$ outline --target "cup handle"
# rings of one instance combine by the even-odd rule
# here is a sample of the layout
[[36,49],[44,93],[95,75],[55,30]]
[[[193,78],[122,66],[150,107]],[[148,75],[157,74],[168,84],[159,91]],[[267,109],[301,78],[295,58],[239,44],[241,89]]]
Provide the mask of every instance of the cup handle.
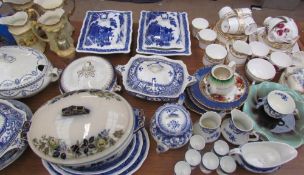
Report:
[[62,71],[63,70],[61,70],[57,68],[52,68],[52,69],[49,74],[49,75],[51,78],[51,82],[54,82],[58,80]]
[[158,154],[163,153],[169,150],[169,147],[162,143],[158,142],[157,144],[156,151]]
[[258,98],[256,102],[257,103],[256,108],[257,109],[261,107],[263,104],[264,106],[264,99],[262,98]]
[[229,154],[229,156],[241,155],[241,149],[239,148],[233,148],[235,149],[231,149],[228,154]]
[[231,61],[231,63],[230,61],[228,65],[233,71],[234,73],[236,69],[236,62],[235,61]]
[[[249,137],[248,142],[251,142],[249,141],[254,142],[259,140],[259,134],[257,132],[253,131],[253,132],[249,134]],[[250,138],[250,136],[254,136],[254,138]]]

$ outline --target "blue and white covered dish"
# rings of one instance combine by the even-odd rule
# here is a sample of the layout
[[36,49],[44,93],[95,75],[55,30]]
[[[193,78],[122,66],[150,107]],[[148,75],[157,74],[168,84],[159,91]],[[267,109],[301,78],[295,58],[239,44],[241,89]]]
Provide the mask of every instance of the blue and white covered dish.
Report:
[[156,151],[160,153],[164,152],[170,149],[176,149],[186,145],[192,135],[192,122],[190,117],[190,113],[180,104],[168,103],[158,108],[151,120],[150,130],[151,134],[156,142],[157,142],[157,146]]
[[186,12],[177,12],[155,11],[141,11],[138,33],[137,46],[136,52],[146,54],[171,55],[191,55],[191,44],[190,39],[189,26]]
[[123,83],[126,90],[131,94],[144,99],[155,101],[168,101],[176,99],[183,93],[186,87],[196,82],[196,77],[189,75],[186,66],[182,61],[176,60],[172,60],[162,56],[146,56],[138,54],[130,59],[126,65],[120,65],[116,66],[116,70],[122,75]]
[[101,54],[124,53],[129,53],[131,44],[132,36],[132,11],[124,11],[106,10],[104,11],[87,11],[78,41],[76,51],[79,52],[94,53]]
[[19,46],[4,46],[0,48],[0,70],[2,71],[0,77],[0,98],[7,99],[14,99],[23,98],[35,95],[46,87],[50,83],[56,81],[59,77],[59,70],[53,67],[44,54],[37,50],[31,48]]

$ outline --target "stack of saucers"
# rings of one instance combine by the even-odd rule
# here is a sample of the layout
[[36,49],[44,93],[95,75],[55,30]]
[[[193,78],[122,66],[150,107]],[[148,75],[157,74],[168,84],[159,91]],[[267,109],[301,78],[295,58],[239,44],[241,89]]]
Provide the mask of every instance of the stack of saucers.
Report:
[[229,111],[233,109],[241,106],[246,100],[248,95],[249,87],[248,83],[246,79],[236,72],[230,70],[229,80],[231,84],[232,82],[230,89],[228,89],[227,93],[223,94],[224,93],[218,94],[212,91],[212,87],[210,83],[210,79],[212,79],[213,74],[217,74],[218,71],[215,71],[214,68],[221,69],[226,69],[227,66],[223,65],[219,65],[215,66],[212,66],[200,68],[195,74],[195,76],[198,81],[193,85],[186,89],[186,93],[187,97],[184,103],[186,107],[190,110],[200,114],[204,113],[211,110],[213,111],[220,112]]
[[12,163],[21,156],[27,147],[26,134],[30,126],[30,122],[32,115],[31,110],[24,104],[18,101],[14,100],[8,100],[10,101],[0,99],[0,157],[0,170],[5,168]]

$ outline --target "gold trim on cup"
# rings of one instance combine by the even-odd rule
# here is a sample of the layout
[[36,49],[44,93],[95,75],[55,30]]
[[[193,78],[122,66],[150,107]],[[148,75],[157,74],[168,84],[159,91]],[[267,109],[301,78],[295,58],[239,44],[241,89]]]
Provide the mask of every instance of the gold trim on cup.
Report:
[[238,28],[237,33],[243,33],[245,29],[245,22],[243,17],[239,17],[238,20],[239,24]]

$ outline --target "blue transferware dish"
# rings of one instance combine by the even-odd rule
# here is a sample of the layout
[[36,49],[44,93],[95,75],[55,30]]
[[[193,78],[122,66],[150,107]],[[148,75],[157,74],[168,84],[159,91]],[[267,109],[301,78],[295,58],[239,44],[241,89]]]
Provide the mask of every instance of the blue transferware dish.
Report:
[[120,157],[112,161],[102,163],[98,163],[88,168],[84,167],[75,168],[69,167],[59,166],[46,161],[42,160],[44,166],[50,174],[59,175],[63,174],[66,175],[84,175],[91,174],[100,175],[104,175],[121,174],[130,175],[136,172],[141,166],[147,157],[150,145],[149,138],[147,131],[143,127],[134,137],[132,141],[128,146]]
[[140,98],[155,101],[171,101],[177,99],[184,91],[186,87],[196,82],[195,77],[188,74],[187,68],[185,64],[181,61],[177,60],[172,60],[162,56],[146,56],[138,54],[130,59],[126,65],[120,65],[116,66],[116,70],[122,75],[123,83],[126,90],[131,94]]
[[191,45],[189,29],[189,24],[186,12],[172,12],[158,11],[160,12],[152,11],[141,11],[138,33],[137,43],[137,47],[136,52],[146,54],[169,55],[191,55]]
[[103,161],[109,161],[121,155],[123,151],[128,146],[136,132],[144,126],[144,115],[135,115],[133,110],[129,103],[124,98],[117,94],[112,92],[97,90],[80,90],[66,93],[62,95],[55,97],[39,108],[34,115],[30,129],[28,133],[28,139],[31,149],[40,157],[50,162],[67,166],[86,166]]
[[0,70],[6,70],[1,73],[0,78],[0,98],[9,99],[13,99],[29,97],[34,95],[43,90],[46,86],[52,82],[56,81],[59,77],[60,71],[56,68],[53,67],[51,63],[44,54],[39,51],[35,49],[26,47],[18,46],[4,46],[0,48]]
[[229,154],[233,157],[240,166],[251,172],[256,173],[272,173],[278,170],[281,166],[297,157],[298,153],[296,149],[284,143],[268,141],[264,141],[262,142],[255,142],[247,143],[243,145],[238,148],[232,149]]
[[196,113],[200,115],[206,112],[207,111],[197,106],[192,100],[189,94],[188,95],[188,91],[187,89],[185,95],[185,99],[184,103],[185,107],[191,111]]
[[30,120],[32,116],[31,110],[24,104],[18,101],[12,100],[9,101],[0,99],[0,170],[4,169],[20,157],[27,147],[26,134],[30,126]]
[[150,131],[154,139],[157,143],[157,147],[156,149],[157,153],[162,153],[171,149],[176,149],[186,145],[192,135],[192,128],[193,130],[192,122],[190,117],[190,113],[182,106],[181,98],[178,103],[168,103],[158,108],[155,113],[151,120]]
[[207,66],[209,67],[204,67],[199,69],[195,74],[196,79],[198,80],[194,85],[190,86],[190,94],[192,94],[193,98],[201,105],[208,109],[216,111],[225,111],[232,110],[232,109],[240,107],[246,100],[248,95],[249,87],[247,80],[245,79],[237,73],[234,74],[235,79],[235,83],[233,91],[226,96],[217,94],[212,94],[209,89],[210,85],[208,82],[208,78],[212,69],[213,66]]
[[93,53],[102,54],[125,53],[129,53],[131,44],[132,36],[132,11],[124,11],[106,10],[104,11],[87,11],[78,41],[76,51],[79,52]]

